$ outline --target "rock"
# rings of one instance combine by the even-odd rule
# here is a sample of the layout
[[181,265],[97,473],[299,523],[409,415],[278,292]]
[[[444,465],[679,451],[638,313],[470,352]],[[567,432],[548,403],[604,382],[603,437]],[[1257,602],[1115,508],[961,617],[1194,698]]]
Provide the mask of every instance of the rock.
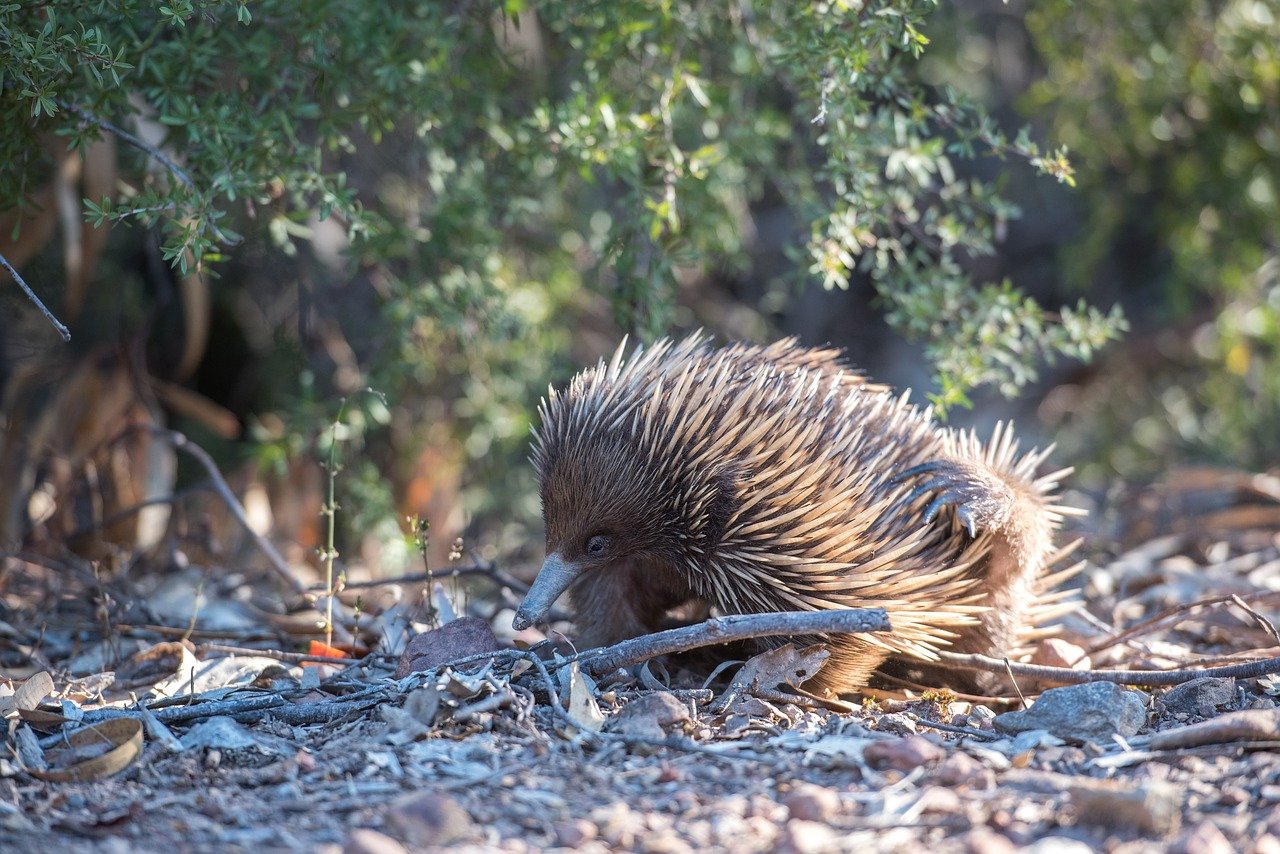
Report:
[[922,736],[916,735],[901,739],[877,741],[867,745],[863,752],[864,760],[874,768],[881,769],[891,768],[905,773],[926,764],[939,761],[946,755],[944,749]]
[[995,712],[985,705],[974,705],[967,715],[968,725],[980,730],[991,730],[993,726],[993,722],[996,716]]
[[343,854],[406,854],[407,849],[398,841],[377,831],[367,828],[355,828],[349,835],[343,847]]
[[412,848],[420,848],[449,845],[462,839],[472,832],[472,822],[466,810],[450,797],[432,792],[419,792],[400,798],[391,805],[386,816],[387,824]]
[[993,788],[995,784],[994,772],[978,760],[962,752],[955,752],[946,757],[938,768],[936,780],[940,785],[951,787],[970,787],[976,789],[985,790]]
[[558,847],[576,849],[594,840],[597,834],[597,827],[592,823],[584,819],[575,819],[575,820],[560,822],[554,825],[554,829]]
[[1253,847],[1252,854],[1280,854],[1280,839],[1269,833],[1265,833],[1257,839]]
[[1016,846],[1006,837],[984,826],[979,825],[970,830],[962,839],[964,854],[1016,854]]
[[1091,845],[1073,838],[1061,836],[1045,836],[1024,849],[1029,854],[1095,854],[1095,850]]
[[835,830],[825,824],[817,822],[801,820],[791,820],[786,825],[774,851],[780,854],[818,854],[836,849],[839,836]]
[[691,717],[688,706],[669,692],[656,691],[629,701],[618,713],[608,720],[605,728],[610,731],[629,736],[659,739],[666,738],[668,728],[689,721]]
[[1219,707],[1231,704],[1236,698],[1236,680],[1231,678],[1202,677],[1176,686],[1163,695],[1161,699],[1164,705],[1170,712],[1193,715],[1207,718],[1215,715]]
[[1188,830],[1176,840],[1169,850],[1173,854],[1232,854],[1235,849],[1216,825],[1206,819]]
[[639,850],[647,854],[692,854],[693,848],[673,830],[666,830],[656,833],[646,834],[640,841]]
[[1068,790],[1079,822],[1116,829],[1135,829],[1142,833],[1163,836],[1176,832],[1179,828],[1182,797],[1178,787],[1168,783],[1149,781],[1137,785],[1088,780],[1072,784]]
[[1091,660],[1083,648],[1060,638],[1048,638],[1040,642],[1031,660],[1033,664],[1082,670],[1093,669]]
[[795,785],[778,800],[787,807],[792,818],[808,821],[826,822],[840,812],[840,801],[838,793],[830,788],[803,782]]
[[1046,690],[1028,710],[1008,712],[995,717],[995,729],[1012,734],[1033,730],[1045,730],[1057,737],[1070,741],[1109,744],[1116,734],[1126,737],[1136,734],[1146,721],[1146,707],[1144,694],[1126,690],[1111,682],[1095,682]]
[[613,849],[624,848],[629,849],[634,847],[638,836],[643,830],[643,817],[630,809],[625,803],[616,802],[592,811],[591,817],[597,824],[600,839]]
[[876,731],[893,733],[901,735],[912,735],[918,732],[915,720],[903,713],[882,714],[875,725]]
[[436,629],[417,635],[409,641],[395,671],[394,678],[399,679],[415,672],[426,671],[457,659],[501,649],[489,622],[477,617],[464,617],[447,623]]

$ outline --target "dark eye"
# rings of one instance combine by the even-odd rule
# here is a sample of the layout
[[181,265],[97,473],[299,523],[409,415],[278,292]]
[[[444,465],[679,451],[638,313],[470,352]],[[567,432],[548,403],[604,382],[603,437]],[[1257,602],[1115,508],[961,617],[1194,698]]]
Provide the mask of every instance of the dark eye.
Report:
[[586,550],[589,555],[601,555],[607,550],[609,543],[608,537],[602,535],[594,535],[586,542]]

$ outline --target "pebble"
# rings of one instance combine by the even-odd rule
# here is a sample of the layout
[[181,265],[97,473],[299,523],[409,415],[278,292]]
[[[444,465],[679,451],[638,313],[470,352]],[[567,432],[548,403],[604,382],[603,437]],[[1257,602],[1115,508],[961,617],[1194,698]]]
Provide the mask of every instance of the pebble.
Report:
[[787,807],[792,818],[809,821],[828,821],[840,812],[840,799],[838,793],[830,788],[803,782],[797,784],[780,798],[780,802]]
[[962,838],[963,849],[966,854],[1015,854],[1017,848],[1008,838],[984,826],[976,826]]
[[981,705],[974,705],[967,714],[968,725],[980,730],[991,730],[997,714],[987,706]]
[[1084,649],[1077,645],[1060,638],[1049,638],[1042,641],[1037,648],[1031,660],[1033,664],[1082,670],[1092,669],[1092,662]]
[[946,754],[945,750],[923,736],[916,735],[901,739],[877,741],[867,745],[863,752],[864,759],[871,767],[879,769],[892,769],[908,772],[920,766],[942,760]]
[[774,850],[778,854],[817,854],[833,850],[837,845],[838,833],[828,825],[817,822],[801,820],[790,820],[786,825]]
[[627,703],[620,712],[609,720],[605,729],[628,736],[661,739],[665,738],[669,729],[690,720],[689,707],[669,692],[656,691],[641,696]]
[[648,854],[692,854],[693,848],[673,830],[669,830],[650,835],[646,834],[641,841],[639,850]]
[[1201,822],[1188,830],[1176,840],[1169,850],[1173,854],[1233,854],[1234,848],[1218,827],[1208,820]]
[[554,825],[554,831],[558,846],[572,849],[576,849],[594,840],[597,834],[597,828],[593,823],[584,819],[576,819],[568,821],[560,822]]
[[1231,678],[1201,677],[1179,685],[1171,689],[1161,697],[1161,701],[1170,712],[1192,715],[1205,718],[1214,716],[1220,707],[1233,703],[1236,698],[1236,680]]
[[995,783],[994,772],[980,761],[962,752],[955,752],[946,757],[938,768],[936,780],[941,785],[952,787],[968,787],[980,790],[994,789]]
[[389,808],[386,816],[388,824],[410,847],[417,848],[448,845],[470,835],[473,828],[470,816],[464,808],[448,796],[431,792],[421,792],[408,795],[397,800]]
[[918,732],[917,724],[913,718],[901,712],[881,715],[876,723],[875,730],[882,732],[888,732],[903,735],[912,735]]
[[406,854],[407,850],[400,842],[380,832],[367,828],[356,828],[351,831],[343,847],[343,854]]
[[995,729],[1012,734],[1035,730],[1044,730],[1059,738],[1070,741],[1111,744],[1115,735],[1132,736],[1140,730],[1146,719],[1145,695],[1108,682],[1095,682],[1046,690],[1028,710],[1007,712],[996,717]]
[[1024,849],[1029,854],[1095,854],[1095,849],[1090,845],[1082,841],[1068,837],[1058,836],[1046,836],[1036,841]]
[[1180,828],[1182,793],[1179,787],[1168,783],[1151,781],[1138,785],[1081,779],[1068,788],[1078,822],[1112,828],[1131,828],[1146,834],[1162,836],[1172,834]]

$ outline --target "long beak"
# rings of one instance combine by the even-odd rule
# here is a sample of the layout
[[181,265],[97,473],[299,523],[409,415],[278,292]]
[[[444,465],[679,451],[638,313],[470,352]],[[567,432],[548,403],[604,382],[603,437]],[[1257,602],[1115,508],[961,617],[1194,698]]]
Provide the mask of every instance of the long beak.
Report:
[[513,629],[522,630],[540,620],[564,591],[577,579],[580,569],[573,564],[565,562],[558,553],[551,553],[545,560],[521,606],[517,611],[513,620]]

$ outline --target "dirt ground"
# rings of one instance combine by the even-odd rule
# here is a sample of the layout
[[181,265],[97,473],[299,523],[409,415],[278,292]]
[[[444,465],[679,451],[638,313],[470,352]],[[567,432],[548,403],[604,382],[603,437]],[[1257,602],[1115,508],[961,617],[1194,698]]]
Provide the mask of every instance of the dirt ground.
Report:
[[[1019,723],[1003,712],[1030,704],[1032,715],[1053,705],[1030,678],[1022,702],[896,689],[840,712],[724,670],[706,685],[708,670],[654,666],[598,682],[544,649],[541,656],[509,648],[510,595],[474,596],[466,612],[495,627],[503,650],[466,664],[394,678],[392,647],[350,665],[281,653],[292,630],[244,602],[244,578],[202,575],[198,568],[164,578],[103,580],[68,563],[27,556],[6,559],[0,581],[0,703],[9,723],[8,749],[0,759],[0,851],[199,851],[605,850],[684,851],[1082,851],[1280,852],[1280,682],[1264,662],[1250,677],[1199,678],[1192,668],[1236,666],[1280,655],[1273,620],[1280,598],[1280,503],[1265,495],[1214,502],[1204,513],[1165,495],[1161,507],[1183,508],[1136,540],[1095,551],[1075,583],[1086,609],[1064,618],[1056,639],[1031,645],[1030,661],[1093,670],[1116,668],[1183,672],[1172,687],[1114,687],[1097,703],[1082,685],[1057,689],[1085,704],[1058,716]],[[66,733],[116,714],[138,716],[140,699],[148,708],[140,751],[119,770],[85,770],[99,750],[57,758]],[[161,612],[177,589],[204,595],[201,618],[184,627]],[[59,769],[87,776],[83,783],[49,780]],[[49,673],[49,688],[22,690]],[[1089,738],[1071,735],[1087,723]]]

